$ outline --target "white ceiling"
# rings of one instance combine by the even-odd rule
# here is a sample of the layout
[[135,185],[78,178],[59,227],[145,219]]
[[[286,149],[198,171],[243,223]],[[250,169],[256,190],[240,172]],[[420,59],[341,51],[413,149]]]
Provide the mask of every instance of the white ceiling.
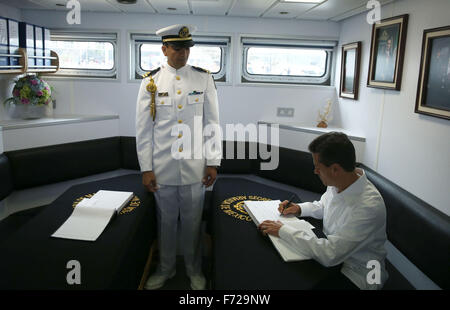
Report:
[[[137,3],[132,5],[126,5],[118,3],[117,0],[78,0],[81,6],[81,11],[102,12],[129,13],[151,13],[196,15],[249,17],[316,20],[325,21],[325,20],[338,21],[363,12],[369,10],[366,8],[367,0],[326,0],[320,4],[304,3],[289,3],[282,0],[137,0]],[[46,10],[54,10],[65,11],[68,0],[0,0],[0,3],[21,9]],[[382,5],[396,0],[378,0]]]

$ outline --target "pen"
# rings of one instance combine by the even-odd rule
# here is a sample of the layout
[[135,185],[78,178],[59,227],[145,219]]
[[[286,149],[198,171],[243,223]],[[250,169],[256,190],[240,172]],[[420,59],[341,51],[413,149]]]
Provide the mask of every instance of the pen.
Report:
[[284,207],[282,213],[283,214],[285,210],[292,202],[292,201],[296,196],[297,195],[293,194],[288,201],[288,202]]

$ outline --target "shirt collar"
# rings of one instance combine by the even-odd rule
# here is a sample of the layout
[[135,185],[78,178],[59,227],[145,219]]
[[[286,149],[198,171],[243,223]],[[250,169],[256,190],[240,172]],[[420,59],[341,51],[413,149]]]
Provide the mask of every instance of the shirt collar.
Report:
[[356,168],[356,172],[359,176],[359,178],[342,192],[337,194],[338,196],[342,198],[349,204],[353,203],[355,200],[359,199],[359,198],[364,190],[364,188],[367,183],[367,178],[365,173],[363,169],[359,168]]
[[181,68],[180,69],[176,69],[172,67],[167,63],[161,66],[166,69],[168,71],[174,74],[181,74],[185,71],[187,70],[188,66],[187,64]]

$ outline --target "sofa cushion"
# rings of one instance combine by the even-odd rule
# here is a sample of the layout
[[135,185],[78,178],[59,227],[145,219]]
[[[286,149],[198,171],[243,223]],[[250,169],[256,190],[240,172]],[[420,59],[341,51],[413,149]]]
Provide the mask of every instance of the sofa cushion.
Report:
[[[318,193],[325,193],[326,188],[322,183],[318,176],[314,174],[314,165],[311,153],[279,147],[279,160],[278,167],[274,170],[258,170],[257,175],[273,180],[298,187],[310,191]],[[264,160],[262,161],[265,162],[270,161],[270,159]],[[260,144],[260,148],[266,146]]]
[[444,214],[430,205],[411,194],[364,165],[359,166],[364,169],[369,180],[374,184],[381,194],[385,202],[387,214],[387,233],[389,241],[400,251],[414,264],[441,288],[446,289],[450,289],[450,269],[447,267],[450,260],[450,217]]
[[120,155],[120,137],[107,138],[56,145],[13,151],[4,153],[9,159],[13,176],[13,181],[15,189],[21,189],[46,184],[77,178],[121,168]]
[[9,160],[7,156],[3,154],[0,154],[0,178],[1,182],[0,191],[0,200],[2,200],[10,194],[13,190],[13,181],[11,173],[11,169]]

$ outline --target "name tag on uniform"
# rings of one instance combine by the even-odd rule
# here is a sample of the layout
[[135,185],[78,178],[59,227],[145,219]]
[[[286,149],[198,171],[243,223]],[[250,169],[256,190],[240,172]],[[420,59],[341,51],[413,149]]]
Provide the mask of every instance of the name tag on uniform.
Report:
[[190,95],[199,95],[204,93],[202,92],[196,91],[192,91],[194,92],[187,94]]
[[158,92],[158,97],[168,97],[169,96],[168,92],[160,92],[159,94]]

